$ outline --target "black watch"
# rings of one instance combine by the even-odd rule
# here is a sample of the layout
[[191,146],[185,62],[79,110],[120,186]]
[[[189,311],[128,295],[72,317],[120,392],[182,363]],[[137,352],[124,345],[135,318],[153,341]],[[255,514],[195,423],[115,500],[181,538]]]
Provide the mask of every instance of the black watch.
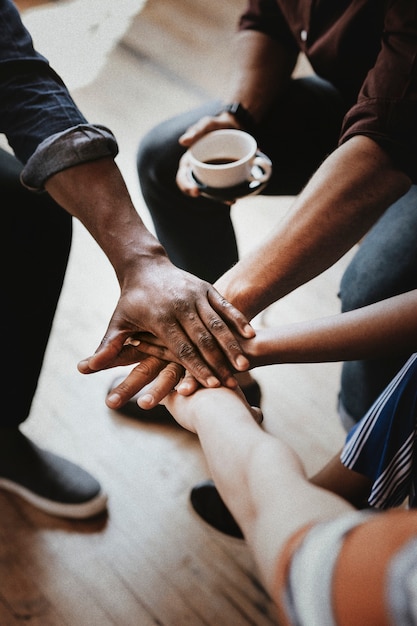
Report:
[[240,102],[235,102],[224,105],[221,109],[218,114],[225,112],[227,112],[233,115],[242,127],[250,132],[256,127],[255,121],[252,115]]

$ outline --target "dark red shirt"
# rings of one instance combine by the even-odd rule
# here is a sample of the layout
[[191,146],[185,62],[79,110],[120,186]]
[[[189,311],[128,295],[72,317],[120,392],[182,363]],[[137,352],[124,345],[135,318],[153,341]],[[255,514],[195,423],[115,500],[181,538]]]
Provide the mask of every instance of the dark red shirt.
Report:
[[401,168],[417,183],[417,0],[249,0],[247,7],[240,19],[239,28],[256,30],[282,42],[292,49],[304,53],[316,74],[332,83],[340,92],[349,107],[341,129],[340,144],[357,134],[368,136],[383,146]]

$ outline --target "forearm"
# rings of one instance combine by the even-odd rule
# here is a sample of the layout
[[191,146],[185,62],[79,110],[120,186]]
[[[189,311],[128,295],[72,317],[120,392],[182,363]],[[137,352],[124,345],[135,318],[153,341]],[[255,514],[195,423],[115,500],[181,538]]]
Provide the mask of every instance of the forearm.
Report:
[[234,62],[228,91],[225,97],[225,102],[240,102],[251,114],[257,123],[259,122],[274,100],[285,88],[288,84],[298,56],[291,50],[287,49],[277,41],[260,32],[248,30],[239,32],[236,37],[234,43],[233,56]]
[[[191,402],[194,427],[198,435],[210,469],[210,473],[222,497],[242,529],[246,539],[253,551],[259,567],[267,584],[271,583],[277,557],[286,539],[298,528],[314,520],[330,519],[353,509],[350,505],[336,496],[313,486],[308,483],[302,464],[297,456],[286,444],[266,433],[255,423],[249,411],[232,391],[222,388],[200,391],[200,399],[196,401],[195,395],[181,400]],[[188,411],[185,403],[180,410]]]
[[154,268],[158,258],[164,263],[167,257],[161,245],[145,226],[133,204],[120,171],[112,158],[104,158],[88,163],[84,163],[64,170],[54,175],[46,182],[45,187],[48,192],[59,204],[75,217],[79,219],[98,243],[112,264],[120,280],[130,266],[136,267],[141,258],[151,257]]
[[216,287],[224,297],[251,318],[280,298],[321,273],[343,256],[370,228],[387,208],[408,190],[411,182],[406,175],[394,168],[387,154],[375,143],[366,137],[358,136],[350,140],[329,156],[296,199],[290,211],[273,230],[269,236],[217,281]]
[[369,358],[377,358],[382,355],[411,353],[417,351],[417,289],[353,311],[269,329],[260,329],[254,339],[248,340],[244,346],[252,367],[277,363],[295,363],[341,361]]

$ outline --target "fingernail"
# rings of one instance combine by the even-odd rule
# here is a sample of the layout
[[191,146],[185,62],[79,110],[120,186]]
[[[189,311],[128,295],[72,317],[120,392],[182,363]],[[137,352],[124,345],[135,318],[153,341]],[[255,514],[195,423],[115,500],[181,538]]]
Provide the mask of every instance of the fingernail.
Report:
[[115,393],[113,393],[107,397],[107,404],[109,404],[117,406],[120,402],[121,398],[119,394]]
[[147,405],[149,406],[153,404],[154,400],[153,396],[150,394],[143,394],[145,395],[139,397],[138,401],[139,407],[140,405],[143,409],[144,408],[146,407],[142,405]]
[[248,368],[250,364],[247,358],[243,355],[238,355],[236,359],[236,364],[239,370],[243,370]]
[[210,376],[207,380],[206,382],[208,387],[219,387],[221,384],[219,380],[215,377],[214,376]]
[[141,342],[139,342],[141,341],[136,339],[130,338],[128,338],[125,343],[125,345],[139,346]]

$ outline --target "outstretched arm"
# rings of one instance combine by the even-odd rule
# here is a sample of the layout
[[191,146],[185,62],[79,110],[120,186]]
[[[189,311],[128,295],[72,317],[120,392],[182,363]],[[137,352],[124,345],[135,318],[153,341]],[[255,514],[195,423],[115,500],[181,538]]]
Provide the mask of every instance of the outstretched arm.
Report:
[[112,132],[101,126],[90,124],[78,108],[61,79],[50,66],[47,60],[34,49],[31,36],[24,26],[14,3],[10,0],[0,0],[0,112],[1,128],[16,156],[24,165],[22,181],[28,188],[38,191],[46,190],[66,210],[81,221],[101,247],[113,266],[121,289],[121,295],[104,337],[95,355],[79,366],[84,373],[137,362],[137,353],[125,342],[133,333],[145,330],[161,338],[181,362],[177,377],[185,366],[203,385],[234,384],[233,372],[248,367],[235,336],[250,336],[253,332],[243,315],[233,307],[209,284],[175,267],[157,240],[145,227],[132,202],[114,158],[117,153],[117,144]]
[[333,152],[322,164],[296,199],[286,217],[275,226],[270,235],[220,278],[216,283],[218,290],[240,310],[251,318],[271,304],[329,268],[359,241],[389,206],[407,192],[412,183],[407,175],[396,167],[387,153],[378,144],[368,137],[359,135],[351,138]]
[[243,345],[252,367],[277,363],[298,363],[344,361],[366,358],[376,358],[384,354],[407,354],[417,350],[417,290],[413,290],[355,310],[330,316],[272,328],[258,330],[255,338],[245,341]]
[[[397,601],[401,596],[401,608],[406,607],[416,618],[413,594],[406,582],[409,575],[406,568],[396,568],[394,573],[391,567],[398,555],[402,562],[407,559],[410,573],[416,565],[417,513],[404,510],[389,512],[379,515],[355,511],[351,505],[338,496],[308,482],[301,461],[292,449],[278,439],[264,432],[253,420],[249,410],[233,391],[223,387],[218,389],[201,389],[188,398],[173,392],[163,401],[180,424],[198,435],[213,478],[224,501],[239,525],[252,552],[267,590],[279,609],[281,624],[309,624],[313,614],[315,623],[325,623],[329,614],[336,624],[350,623],[389,624],[402,624],[403,614],[395,614],[395,606],[388,607],[391,601],[390,587],[395,588]],[[384,574],[391,571],[390,586],[386,585]]]
[[234,391],[223,388],[213,389],[201,389],[191,396],[185,397],[173,392],[163,402],[180,424],[198,435],[213,479],[219,492],[241,528],[248,543],[253,551],[267,587],[271,589],[277,558],[286,539],[297,529],[312,521],[329,519],[353,510],[349,504],[337,496],[309,484],[301,462],[295,453],[283,442],[262,430],[254,420],[249,410]]
[[146,228],[132,203],[119,169],[110,157],[88,163],[84,163],[57,173],[46,181],[45,187],[55,200],[82,222],[101,247],[114,267],[120,285],[121,295],[104,337],[95,354],[81,363],[78,367],[82,373],[89,373],[115,366],[137,363],[139,356],[133,345],[126,343],[132,335],[145,330],[160,338],[170,346],[179,364],[193,372],[203,385],[234,384],[232,377],[234,371],[247,368],[248,362],[239,346],[238,336],[250,336],[254,334],[243,315],[225,301],[212,285],[174,266],[169,260],[162,246]]
[[[342,361],[366,358],[376,358],[382,354],[406,354],[417,350],[417,289],[356,310],[316,319],[264,329],[258,329],[255,337],[240,342],[252,368],[277,363],[301,363]],[[147,388],[145,396],[140,398],[140,405],[148,409],[148,402],[160,399],[170,390],[164,384],[165,372],[162,378],[157,379]],[[173,358],[172,353],[150,337],[145,335],[139,345],[144,352],[166,360]],[[197,387],[195,379],[188,372],[177,388],[179,392],[187,395],[193,392]],[[133,385],[135,376],[139,376],[139,372],[134,372],[131,377]]]

